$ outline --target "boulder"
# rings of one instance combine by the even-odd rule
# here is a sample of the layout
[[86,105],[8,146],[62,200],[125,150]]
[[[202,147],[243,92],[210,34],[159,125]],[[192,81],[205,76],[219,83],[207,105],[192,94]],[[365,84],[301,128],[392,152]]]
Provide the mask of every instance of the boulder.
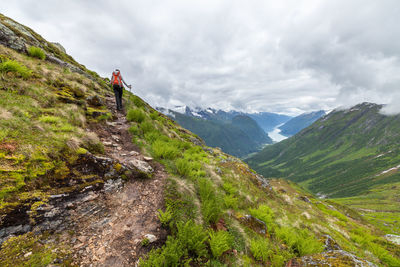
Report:
[[65,48],[59,43],[57,42],[53,42],[51,43],[64,53],[66,53],[66,52]]
[[266,234],[267,228],[266,224],[262,221],[256,218],[251,215],[246,215],[238,219],[241,221],[241,222],[254,231],[260,234]]
[[148,174],[153,173],[154,170],[153,169],[146,161],[138,160],[139,159],[134,159],[128,162],[131,167],[135,167],[141,171],[146,173]]
[[143,237],[149,241],[149,243],[152,243],[158,240],[156,236],[152,234],[147,234]]
[[293,259],[288,262],[286,266],[344,266],[365,267],[376,267],[376,265],[366,260],[359,258],[353,254],[346,251],[340,250],[333,250],[322,253],[304,256],[300,258]]
[[104,101],[97,95],[92,95],[88,97],[87,98],[86,100],[89,105],[94,106],[104,106]]
[[396,244],[399,245],[400,245],[400,236],[398,235],[391,234],[387,234],[386,236],[385,234],[385,238],[391,242]]
[[0,44],[9,47],[18,51],[25,51],[26,49],[25,40],[21,37],[17,36],[12,30],[5,25],[0,22]]

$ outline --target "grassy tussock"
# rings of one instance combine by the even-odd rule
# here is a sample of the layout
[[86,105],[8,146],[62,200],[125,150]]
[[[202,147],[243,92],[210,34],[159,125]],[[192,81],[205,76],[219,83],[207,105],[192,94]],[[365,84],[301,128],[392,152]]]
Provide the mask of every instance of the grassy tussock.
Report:
[[40,48],[38,47],[31,46],[30,48],[29,46],[28,52],[29,56],[37,58],[43,60],[46,58],[45,52]]

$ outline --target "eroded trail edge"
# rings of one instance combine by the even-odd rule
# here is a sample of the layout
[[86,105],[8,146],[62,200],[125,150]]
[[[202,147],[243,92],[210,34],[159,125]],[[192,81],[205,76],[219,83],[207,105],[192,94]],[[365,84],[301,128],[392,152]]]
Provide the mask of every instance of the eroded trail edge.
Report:
[[113,97],[107,96],[107,106],[113,113],[114,121],[101,124],[92,125],[91,130],[97,133],[105,146],[105,155],[117,161],[123,166],[134,167],[151,174],[152,178],[138,178],[130,179],[124,183],[120,179],[114,180],[113,184],[98,193],[93,193],[92,199],[85,204],[89,212],[85,215],[81,208],[76,212],[81,214],[80,221],[76,226],[76,235],[73,239],[74,262],[82,266],[131,266],[136,264],[141,255],[149,251],[150,247],[144,247],[141,243],[147,233],[153,235],[158,239],[152,245],[163,242],[167,233],[162,229],[157,216],[157,210],[163,207],[163,191],[167,175],[162,165],[141,154],[136,146],[132,142],[128,131],[129,123],[121,113],[117,113],[113,106]]

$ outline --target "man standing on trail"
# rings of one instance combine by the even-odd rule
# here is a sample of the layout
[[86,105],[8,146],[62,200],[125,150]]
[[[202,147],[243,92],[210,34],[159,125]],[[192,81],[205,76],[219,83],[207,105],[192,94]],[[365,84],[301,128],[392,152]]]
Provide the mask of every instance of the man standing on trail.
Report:
[[117,109],[118,111],[122,111],[122,102],[123,88],[123,84],[124,84],[129,88],[131,89],[131,85],[128,85],[123,79],[118,68],[112,74],[111,80],[111,84],[113,87],[114,92],[116,100]]

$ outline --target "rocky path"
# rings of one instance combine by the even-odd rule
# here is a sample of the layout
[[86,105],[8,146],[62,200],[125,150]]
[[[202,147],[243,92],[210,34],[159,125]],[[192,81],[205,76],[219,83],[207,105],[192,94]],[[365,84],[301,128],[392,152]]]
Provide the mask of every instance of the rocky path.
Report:
[[117,160],[127,166],[133,165],[144,171],[153,173],[151,179],[133,179],[127,182],[120,188],[109,193],[102,193],[92,198],[92,208],[80,221],[79,226],[76,230],[76,239],[74,247],[75,256],[75,263],[81,266],[134,266],[142,254],[148,251],[150,247],[143,247],[141,243],[147,233],[153,235],[158,239],[153,244],[164,241],[167,233],[162,229],[157,216],[157,210],[163,207],[163,190],[167,175],[162,166],[151,159],[140,154],[139,150],[132,142],[128,131],[129,125],[123,113],[117,113],[114,107],[114,99],[109,95],[106,100],[109,108],[113,113],[114,121],[108,122],[102,126],[96,125],[92,130],[96,132],[105,146],[106,156]]

